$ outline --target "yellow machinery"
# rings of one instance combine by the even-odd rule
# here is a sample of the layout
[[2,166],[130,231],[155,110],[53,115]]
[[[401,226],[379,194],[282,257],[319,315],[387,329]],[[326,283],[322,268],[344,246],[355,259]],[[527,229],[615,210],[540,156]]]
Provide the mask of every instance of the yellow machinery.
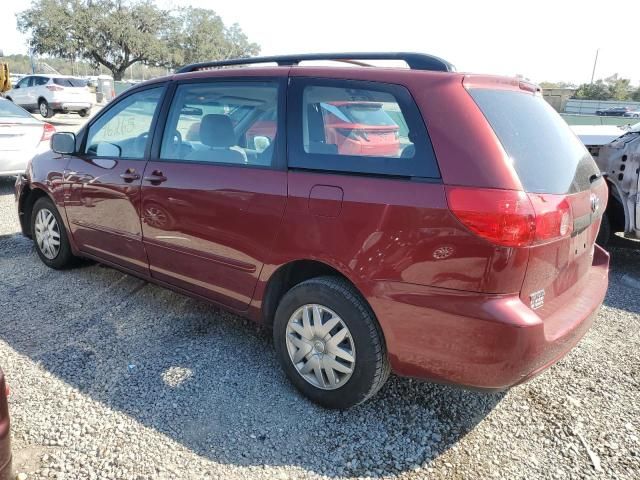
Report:
[[3,93],[11,89],[11,83],[8,64],[0,61],[0,93]]

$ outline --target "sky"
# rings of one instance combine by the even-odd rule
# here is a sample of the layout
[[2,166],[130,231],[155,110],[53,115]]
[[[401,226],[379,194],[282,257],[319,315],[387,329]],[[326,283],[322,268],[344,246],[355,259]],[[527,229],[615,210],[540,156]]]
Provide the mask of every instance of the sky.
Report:
[[[413,51],[435,54],[453,63],[459,71],[508,75],[520,74],[536,82],[548,81],[589,82],[597,48],[599,52],[595,78],[603,78],[616,73],[640,85],[640,60],[636,48],[639,36],[640,1],[568,0],[505,1],[495,0],[415,0],[300,0],[296,1],[284,0],[156,0],[160,7],[191,5],[215,10],[226,24],[238,22],[251,41],[260,44],[263,55],[297,53],[356,51]],[[0,23],[0,48],[6,53],[27,53],[26,38],[17,32],[15,14],[29,6],[29,0],[3,1]]]

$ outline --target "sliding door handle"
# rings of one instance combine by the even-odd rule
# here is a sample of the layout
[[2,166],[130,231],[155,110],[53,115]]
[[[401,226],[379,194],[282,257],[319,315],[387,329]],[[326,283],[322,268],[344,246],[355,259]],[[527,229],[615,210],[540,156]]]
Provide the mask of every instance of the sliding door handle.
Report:
[[164,174],[160,171],[156,171],[158,170],[152,172],[152,174],[144,177],[143,180],[151,183],[152,184],[156,185],[166,181],[167,177],[163,175]]

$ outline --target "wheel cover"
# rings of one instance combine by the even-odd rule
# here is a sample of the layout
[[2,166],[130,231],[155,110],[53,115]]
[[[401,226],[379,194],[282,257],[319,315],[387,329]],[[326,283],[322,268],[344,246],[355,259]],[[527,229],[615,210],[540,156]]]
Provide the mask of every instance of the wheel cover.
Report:
[[46,116],[48,112],[48,108],[46,104],[43,102],[41,102],[39,107],[41,116],[45,117]]
[[327,307],[319,304],[306,304],[296,310],[288,321],[286,333],[286,344],[290,359],[299,374],[309,383],[318,388],[326,390],[333,390],[341,387],[349,380],[354,371],[356,358],[355,345],[351,334],[346,324],[337,314]]
[[37,246],[39,250],[47,259],[52,260],[56,258],[60,250],[60,229],[55,216],[48,208],[43,208],[38,211],[34,225],[36,241]]
[[161,228],[165,227],[168,223],[168,218],[166,214],[163,210],[159,208],[154,206],[150,206],[145,209],[144,216],[146,223],[153,227]]

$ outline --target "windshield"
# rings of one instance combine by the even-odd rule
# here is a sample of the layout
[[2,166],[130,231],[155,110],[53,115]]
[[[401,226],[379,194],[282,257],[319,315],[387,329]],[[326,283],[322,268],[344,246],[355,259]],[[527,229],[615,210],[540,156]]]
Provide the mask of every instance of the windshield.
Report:
[[0,100],[0,117],[19,118],[32,118],[30,114],[25,110],[18,106],[7,100]]
[[633,132],[640,132],[640,122],[639,122],[632,125],[631,126],[628,131]]

